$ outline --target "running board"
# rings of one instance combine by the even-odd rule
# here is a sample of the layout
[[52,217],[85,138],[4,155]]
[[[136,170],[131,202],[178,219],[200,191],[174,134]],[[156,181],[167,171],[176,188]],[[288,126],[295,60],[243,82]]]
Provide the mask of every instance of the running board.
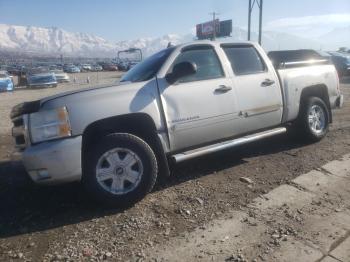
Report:
[[239,138],[219,143],[192,150],[177,154],[172,156],[176,163],[180,162],[194,158],[204,155],[212,153],[226,149],[242,145],[248,143],[276,135],[284,133],[287,131],[285,127],[276,128],[266,131],[257,133]]

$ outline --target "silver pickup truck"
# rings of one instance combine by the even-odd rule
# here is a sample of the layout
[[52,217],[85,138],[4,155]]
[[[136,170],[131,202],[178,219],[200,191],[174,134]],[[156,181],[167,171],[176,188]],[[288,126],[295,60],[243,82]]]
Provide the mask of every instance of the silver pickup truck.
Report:
[[13,108],[11,115],[14,126],[12,131],[17,146],[22,152],[23,163],[31,178],[37,183],[52,184],[80,181],[92,195],[104,203],[116,206],[131,205],[151,191],[158,176],[170,176],[169,163],[175,163],[286,132],[289,126],[295,126],[304,138],[317,142],[325,136],[332,121],[332,109],[342,105],[343,99],[339,89],[339,80],[334,66],[321,59],[308,61],[280,62],[275,67],[260,46],[252,42],[224,43],[212,41],[198,41],[164,49],[148,58],[124,75],[118,83],[111,86],[80,90],[64,93],[37,101],[20,104]]

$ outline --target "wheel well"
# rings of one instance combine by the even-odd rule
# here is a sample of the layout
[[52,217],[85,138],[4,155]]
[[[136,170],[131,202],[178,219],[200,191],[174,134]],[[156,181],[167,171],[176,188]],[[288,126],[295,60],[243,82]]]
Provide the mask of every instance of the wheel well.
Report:
[[157,134],[157,130],[153,119],[148,115],[144,113],[132,113],[134,114],[129,114],[102,119],[90,124],[84,131],[82,139],[82,165],[84,169],[85,156],[98,141],[102,137],[112,133],[129,133],[137,136],[144,140],[152,149],[155,152],[161,174],[169,175],[170,173],[166,156],[160,140]]
[[303,89],[301,94],[300,101],[300,106],[302,106],[305,102],[307,98],[312,97],[318,97],[323,100],[327,107],[328,108],[329,118],[330,123],[332,123],[332,113],[329,99],[328,90],[326,85],[320,84],[321,85],[316,85],[307,87]]

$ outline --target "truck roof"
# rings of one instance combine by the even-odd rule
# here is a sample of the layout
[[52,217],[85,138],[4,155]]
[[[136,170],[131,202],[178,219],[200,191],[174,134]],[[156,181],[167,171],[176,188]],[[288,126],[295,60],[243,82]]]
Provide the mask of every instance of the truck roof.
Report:
[[257,45],[257,43],[252,41],[237,41],[219,40],[195,40],[197,41],[193,41],[181,44],[174,46],[177,48],[182,48],[187,46],[198,45],[203,45],[207,44],[212,45],[230,44],[238,44],[236,45],[242,44],[246,44]]

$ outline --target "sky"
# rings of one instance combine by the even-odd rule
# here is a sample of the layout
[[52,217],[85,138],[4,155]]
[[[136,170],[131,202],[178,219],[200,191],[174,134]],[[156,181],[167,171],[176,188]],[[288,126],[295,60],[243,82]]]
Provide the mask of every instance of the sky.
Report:
[[[102,37],[110,41],[130,40],[142,37],[158,37],[169,33],[180,34],[192,33],[196,24],[207,21],[211,19],[209,13],[214,11],[219,13],[220,20],[233,19],[233,25],[247,29],[248,0],[94,0],[58,0],[54,1],[46,0],[0,0],[0,7],[1,13],[0,24],[22,25],[27,26],[50,27],[54,26],[68,31],[88,33]],[[311,37],[317,37],[335,28],[350,26],[350,0],[264,0],[263,9],[263,30],[287,32],[299,35],[310,34],[310,28],[312,33]],[[256,7],[253,16],[252,30],[257,31],[258,10]]]

